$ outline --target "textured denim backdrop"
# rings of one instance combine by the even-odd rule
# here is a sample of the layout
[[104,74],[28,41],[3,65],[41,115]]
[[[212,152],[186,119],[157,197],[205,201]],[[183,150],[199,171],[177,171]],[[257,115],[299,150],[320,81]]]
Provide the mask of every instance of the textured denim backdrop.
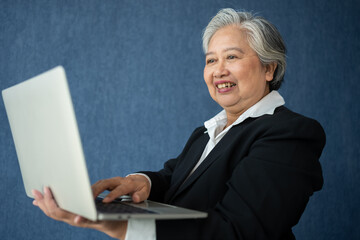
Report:
[[[359,82],[360,68],[360,33],[359,1],[317,0],[225,0],[72,0],[0,0],[0,89],[6,88],[58,65],[63,65],[66,69],[88,165],[91,181],[130,173],[139,170],[158,170],[163,162],[179,153],[192,130],[221,110],[210,98],[202,78],[204,58],[201,48],[201,32],[209,20],[220,8],[229,7],[250,10],[266,17],[278,27],[288,45],[288,66],[285,82],[280,91],[284,96],[289,108],[320,121],[327,134],[327,144],[321,158],[325,180],[324,189],[313,196],[300,222],[294,229],[298,239],[317,240],[360,239],[359,186],[360,126]],[[4,106],[0,100],[0,191],[2,195],[2,204],[0,208],[0,239],[110,239],[103,234],[92,230],[74,228],[48,219],[39,211],[25,195],[19,168]]]

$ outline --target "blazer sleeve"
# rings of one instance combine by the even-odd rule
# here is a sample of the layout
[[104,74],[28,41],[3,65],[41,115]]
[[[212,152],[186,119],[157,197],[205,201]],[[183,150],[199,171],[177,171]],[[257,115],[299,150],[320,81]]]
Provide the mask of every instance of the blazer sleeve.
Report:
[[[325,143],[325,134],[319,123],[314,120],[299,116],[283,122],[265,122],[260,128],[267,129],[260,132],[250,147],[247,155],[241,159],[232,171],[226,185],[228,189],[215,206],[207,210],[209,218],[196,220],[185,220],[157,221],[157,239],[241,239],[245,240],[268,239],[293,239],[291,229],[299,220],[311,195],[322,187],[323,181],[321,167],[319,161],[320,156]],[[170,165],[174,166],[170,161]]]

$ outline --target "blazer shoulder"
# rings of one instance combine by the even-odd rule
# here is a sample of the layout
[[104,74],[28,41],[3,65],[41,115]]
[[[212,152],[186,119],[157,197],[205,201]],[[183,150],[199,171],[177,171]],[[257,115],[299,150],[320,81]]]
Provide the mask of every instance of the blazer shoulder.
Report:
[[316,120],[312,118],[305,116],[299,113],[297,113],[291,110],[284,106],[279,106],[281,107],[276,108],[274,113],[274,117],[280,119],[278,120],[283,119],[281,120],[286,121],[303,122],[312,125],[315,127],[323,130],[323,128],[320,123]]
[[324,129],[318,121],[314,119],[295,112],[291,110],[284,106],[281,106],[276,109],[273,115],[270,119],[269,124],[276,128],[283,128],[287,130],[293,129],[292,131],[311,135],[322,141],[325,146],[326,136]]

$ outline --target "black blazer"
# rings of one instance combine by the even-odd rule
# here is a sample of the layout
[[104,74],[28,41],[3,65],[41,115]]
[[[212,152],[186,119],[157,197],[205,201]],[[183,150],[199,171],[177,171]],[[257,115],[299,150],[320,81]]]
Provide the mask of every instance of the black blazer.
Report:
[[204,127],[197,128],[192,134],[180,155],[176,158],[166,162],[163,169],[158,172],[142,172],[149,176],[152,182],[152,189],[149,199],[208,212],[208,217],[204,219],[192,220],[161,220],[156,222],[157,239],[179,239],[183,240],[194,239],[247,239],[251,240],[262,239],[294,239],[291,228],[298,223],[308,201],[313,192],[320,190],[323,184],[322,172],[319,160],[323,148],[325,144],[325,134],[320,124],[316,121],[293,112],[282,106],[276,109],[274,115],[266,115],[256,118],[249,118],[242,123],[231,128],[192,175],[184,182],[189,173],[198,161],[209,139]]

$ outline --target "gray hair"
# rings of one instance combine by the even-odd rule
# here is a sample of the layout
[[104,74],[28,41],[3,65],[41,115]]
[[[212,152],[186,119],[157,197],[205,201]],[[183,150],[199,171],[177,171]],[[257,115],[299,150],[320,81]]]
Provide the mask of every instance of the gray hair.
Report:
[[208,49],[208,45],[215,32],[224,27],[230,25],[234,25],[238,26],[246,31],[248,40],[250,46],[257,54],[262,64],[266,65],[275,62],[277,63],[277,67],[274,73],[274,77],[270,84],[270,90],[275,90],[279,89],[284,78],[286,63],[286,48],[280,33],[274,25],[260,16],[255,16],[248,12],[238,12],[231,8],[221,9],[212,19],[204,30],[203,35],[203,49],[205,54]]

